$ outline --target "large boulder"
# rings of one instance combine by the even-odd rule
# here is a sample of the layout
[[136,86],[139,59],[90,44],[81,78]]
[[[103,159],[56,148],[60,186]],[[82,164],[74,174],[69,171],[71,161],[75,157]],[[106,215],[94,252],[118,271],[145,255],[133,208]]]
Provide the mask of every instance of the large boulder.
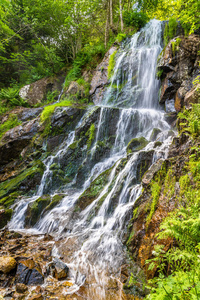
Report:
[[12,160],[18,158],[22,151],[30,142],[39,130],[40,126],[39,118],[36,118],[32,120],[15,127],[11,129],[5,133],[1,140],[0,149],[0,165],[3,165],[8,163]]
[[60,93],[62,89],[62,85],[64,81],[64,76],[60,75],[62,76],[44,78],[26,86],[22,87],[19,93],[20,97],[27,101],[29,105],[33,106],[44,101],[46,98],[48,92],[52,92],[56,90]]
[[188,92],[186,94],[184,100],[184,105],[187,107],[189,107],[191,103],[200,103],[200,84],[199,84],[196,86]]
[[110,55],[115,51],[117,50],[117,47],[114,46],[109,49],[109,50],[105,55],[103,60],[97,67],[95,71],[91,82],[90,90],[89,94],[90,93],[91,100],[96,104],[98,104],[102,101],[104,93],[104,88],[108,83],[108,68]]
[[68,275],[69,269],[67,265],[58,258],[56,256],[50,264],[49,263],[48,269],[47,271],[54,277],[57,279],[63,279],[67,277]]

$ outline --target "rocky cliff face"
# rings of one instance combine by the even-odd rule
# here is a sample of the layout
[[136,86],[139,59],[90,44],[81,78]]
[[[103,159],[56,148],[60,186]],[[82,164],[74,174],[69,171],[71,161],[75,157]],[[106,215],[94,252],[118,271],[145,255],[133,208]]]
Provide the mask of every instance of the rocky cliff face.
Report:
[[200,44],[200,36],[194,34],[187,37],[179,36],[170,41],[166,47],[161,54],[158,61],[158,70],[160,74],[162,82],[161,92],[160,99],[160,103],[165,103],[166,112],[170,112],[174,108],[171,108],[170,104],[174,105],[176,112],[179,112],[184,106],[187,107],[192,103],[198,103],[199,99],[197,92],[199,85],[195,86],[193,85],[193,81],[199,76]]

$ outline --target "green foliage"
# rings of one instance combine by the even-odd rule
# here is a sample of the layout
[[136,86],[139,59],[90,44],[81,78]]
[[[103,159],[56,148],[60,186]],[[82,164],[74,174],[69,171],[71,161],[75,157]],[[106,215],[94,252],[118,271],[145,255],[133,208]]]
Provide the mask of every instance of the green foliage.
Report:
[[[84,95],[87,97],[89,97],[90,83],[86,82],[82,77],[78,79],[77,82],[78,84],[84,88]],[[86,102],[88,102],[87,100]]]
[[122,33],[119,33],[116,38],[116,41],[119,43],[123,41],[126,37],[126,34]]
[[[69,71],[66,76],[65,83],[66,88],[70,83],[71,81],[75,81],[81,77],[82,73],[82,68],[86,66],[86,64],[89,68],[92,67],[92,61],[93,61],[95,57],[99,56],[101,58],[103,57],[105,53],[105,49],[103,44],[101,42],[100,44],[92,45],[86,44],[82,50],[78,52],[72,64],[72,68]],[[97,66],[94,63],[93,67]]]
[[180,120],[182,121],[181,125],[184,131],[187,130],[191,135],[194,138],[198,137],[200,133],[200,104],[193,104],[192,109],[188,110],[186,109],[178,115]]
[[115,64],[115,56],[117,52],[118,51],[114,51],[110,56],[109,60],[108,71],[108,78],[109,78],[113,75],[113,71]]
[[55,91],[51,92],[49,90],[46,96],[46,99],[45,104],[48,104],[54,102],[56,97],[58,97],[59,93],[56,89]]
[[165,24],[164,37],[164,39],[165,47],[171,39],[176,35],[177,27],[178,24],[176,19],[174,18],[170,18],[168,23]]
[[9,130],[21,124],[22,123],[18,120],[17,115],[13,114],[10,114],[7,120],[8,121],[5,121],[2,125],[1,123],[0,130],[0,140],[4,134]]
[[172,46],[172,52],[174,56],[175,54],[175,52],[179,50],[179,47],[181,40],[180,38],[176,38],[176,40],[171,42]]
[[6,102],[6,105],[8,105],[12,107],[17,106],[27,106],[27,105],[26,101],[22,99],[19,95],[19,87],[10,87],[8,88],[4,88],[0,90],[0,98],[1,102],[4,101]]
[[124,23],[128,26],[131,26],[137,29],[138,30],[144,26],[149,20],[148,16],[144,13],[143,12],[139,12],[136,10],[132,10],[130,11],[124,11],[123,16]]
[[175,242],[171,248],[166,252],[164,249],[164,245],[157,245],[154,249],[154,258],[146,262],[149,266],[149,270],[157,269],[158,276],[149,281],[149,288],[151,291],[150,295],[145,298],[158,300],[169,299],[177,300],[175,299],[199,299],[200,295],[200,273],[199,268],[200,258],[199,254],[200,250],[200,172],[199,151],[194,146],[193,151],[197,151],[195,155],[191,155],[189,161],[184,167],[186,174],[181,176],[179,180],[180,192],[178,197],[179,203],[179,207],[169,214],[163,221],[160,227],[160,231],[158,234],[158,239],[162,241],[169,238]]

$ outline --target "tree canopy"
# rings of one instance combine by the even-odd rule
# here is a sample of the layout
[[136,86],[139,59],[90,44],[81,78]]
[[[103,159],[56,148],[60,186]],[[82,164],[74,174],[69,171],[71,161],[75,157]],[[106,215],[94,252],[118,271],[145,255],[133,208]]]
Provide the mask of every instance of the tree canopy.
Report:
[[37,0],[2,0],[0,4],[0,82],[0,87],[9,86],[16,83],[21,85],[32,82],[45,76],[53,74],[65,66],[72,64],[79,57],[81,67],[89,61],[88,55],[97,55],[101,56],[105,53],[106,49],[115,39],[118,33],[122,33],[133,32],[141,27],[151,18],[155,18],[165,20],[173,17],[180,20],[189,34],[199,27],[200,21],[199,11],[200,9],[200,4],[198,0],[137,0]]

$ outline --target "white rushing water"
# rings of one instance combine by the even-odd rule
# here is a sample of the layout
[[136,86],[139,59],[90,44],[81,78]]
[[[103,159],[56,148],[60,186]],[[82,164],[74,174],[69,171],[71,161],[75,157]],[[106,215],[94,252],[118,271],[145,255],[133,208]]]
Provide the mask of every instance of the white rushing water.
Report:
[[[158,103],[159,81],[156,77],[156,68],[157,58],[162,49],[161,45],[162,25],[159,21],[153,20],[131,38],[129,42],[123,44],[116,55],[116,63],[110,85],[107,89],[103,102],[100,108],[99,120],[94,143],[90,152],[87,157],[87,163],[94,157],[98,147],[98,143],[104,140],[113,117],[113,112],[117,112],[114,137],[109,155],[91,165],[85,181],[81,187],[77,185],[76,175],[71,185],[65,186],[65,195],[61,203],[43,216],[36,224],[34,229],[40,232],[48,232],[64,238],[66,245],[73,240],[78,245],[67,261],[74,284],[66,293],[73,293],[86,281],[95,287],[88,290],[88,299],[106,299],[106,287],[109,278],[118,276],[122,264],[124,260],[124,252],[122,240],[125,229],[131,216],[132,208],[141,191],[140,177],[139,172],[143,161],[148,157],[150,164],[161,158],[166,158],[171,139],[170,127],[164,118],[164,113]],[[24,215],[29,204],[48,191],[54,179],[51,165],[56,162],[60,162],[65,156],[69,147],[76,139],[77,130],[87,118],[83,117],[75,129],[71,132],[55,154],[48,157],[44,160],[46,167],[36,196],[28,199],[23,199],[16,206],[14,215],[10,223],[10,228],[19,229],[24,228]],[[107,179],[97,197],[81,211],[77,212],[76,204],[82,194],[98,176],[106,171],[110,171],[104,175]],[[131,139],[143,137],[149,142],[143,150],[127,155],[126,148]],[[151,138],[155,127],[158,132],[156,140],[161,142],[159,146],[155,147],[155,139]],[[56,256],[63,250],[55,249]],[[87,117],[91,112],[86,112]],[[118,300],[121,297],[119,293]]]

